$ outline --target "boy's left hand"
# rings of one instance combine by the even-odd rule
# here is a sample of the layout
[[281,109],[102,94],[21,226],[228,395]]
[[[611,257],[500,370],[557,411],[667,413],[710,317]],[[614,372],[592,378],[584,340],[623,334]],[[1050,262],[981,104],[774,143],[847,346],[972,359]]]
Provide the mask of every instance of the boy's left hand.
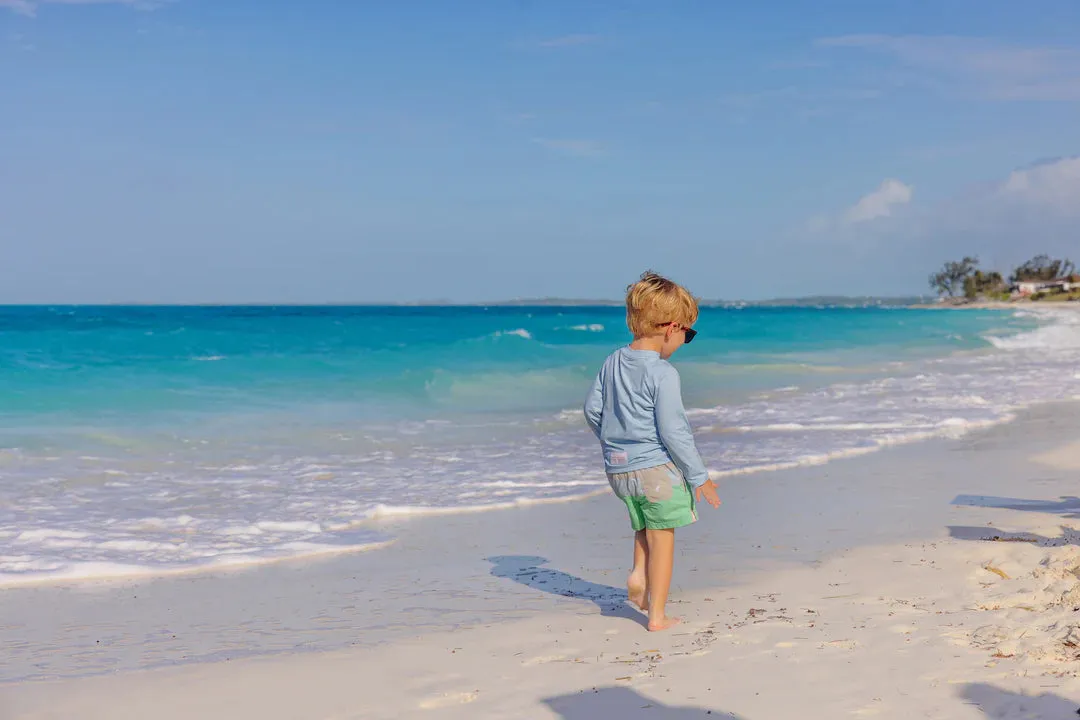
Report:
[[721,505],[721,501],[718,496],[717,491],[717,485],[710,479],[696,489],[696,497],[698,502],[707,501],[712,507],[717,508]]

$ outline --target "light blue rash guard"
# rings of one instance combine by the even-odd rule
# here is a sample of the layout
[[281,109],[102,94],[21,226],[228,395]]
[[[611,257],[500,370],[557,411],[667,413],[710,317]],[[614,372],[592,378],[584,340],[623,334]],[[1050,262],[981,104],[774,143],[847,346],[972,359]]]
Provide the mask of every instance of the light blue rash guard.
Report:
[[682,403],[680,378],[676,369],[656,352],[623,347],[608,357],[593,384],[585,403],[584,412],[587,423],[601,441],[607,473],[620,473],[649,468],[672,462],[679,468],[687,482],[694,488],[700,487],[710,478],[696,448],[691,428]]

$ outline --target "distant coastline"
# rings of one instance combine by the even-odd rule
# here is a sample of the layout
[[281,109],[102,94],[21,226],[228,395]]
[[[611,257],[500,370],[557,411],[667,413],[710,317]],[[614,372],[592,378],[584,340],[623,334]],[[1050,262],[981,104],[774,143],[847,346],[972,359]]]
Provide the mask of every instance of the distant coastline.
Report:
[[[701,300],[700,304],[705,307],[834,307],[856,308],[867,307],[909,307],[930,302],[931,298],[924,296],[879,297],[871,296],[807,296],[806,297],[778,298],[759,300],[729,300],[711,299]],[[401,304],[405,306],[422,306],[501,307],[622,307],[623,300],[555,298],[524,298],[519,299],[477,303],[431,303],[425,302]]]
[[[175,302],[165,303],[143,302],[65,303],[0,303],[0,308],[50,307],[61,308],[125,307],[150,308],[160,307],[164,308],[295,307],[315,308],[348,307],[378,308],[382,307],[401,308],[449,307],[458,308],[477,307],[622,307],[624,300],[602,299],[556,298],[526,298],[478,302],[464,302],[441,299],[399,302],[358,302],[338,301],[316,302],[288,302],[280,303],[261,301],[223,302]],[[898,308],[922,306],[935,307],[941,304],[929,296],[809,296],[758,300],[701,300],[700,304],[705,307],[730,308],[753,307],[788,307],[851,308],[882,307]]]

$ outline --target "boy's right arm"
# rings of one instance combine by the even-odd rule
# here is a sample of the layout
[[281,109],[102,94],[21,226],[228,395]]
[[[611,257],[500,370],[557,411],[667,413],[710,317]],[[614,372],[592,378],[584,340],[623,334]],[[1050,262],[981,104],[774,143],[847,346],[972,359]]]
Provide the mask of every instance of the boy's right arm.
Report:
[[599,440],[601,433],[601,424],[603,412],[603,396],[602,373],[598,373],[588,394],[584,407],[584,413],[586,421]]
[[680,469],[686,480],[695,491],[709,482],[709,474],[696,448],[692,430],[682,402],[680,380],[677,372],[672,366],[666,366],[656,379],[654,403],[657,427],[660,439],[675,465]]

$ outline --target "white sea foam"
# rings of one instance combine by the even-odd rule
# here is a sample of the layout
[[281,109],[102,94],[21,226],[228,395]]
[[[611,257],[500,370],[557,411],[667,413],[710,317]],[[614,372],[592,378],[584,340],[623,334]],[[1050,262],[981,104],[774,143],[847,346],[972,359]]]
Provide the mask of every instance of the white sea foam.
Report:
[[559,422],[578,424],[583,423],[583,410],[579,408],[567,409],[562,411],[555,417]]
[[1040,350],[1047,351],[1076,350],[1080,349],[1080,312],[1065,309],[1056,311],[1050,310],[1036,313],[1032,312],[1025,313],[1030,317],[1036,317],[1046,323],[1034,330],[1007,337],[987,336],[987,340],[996,347],[1003,350],[1024,351]]
[[494,337],[514,336],[529,340],[533,339],[532,335],[528,330],[521,328],[504,331],[498,331],[494,333]]
[[[414,516],[448,515],[478,513],[535,505],[571,502],[586,499],[608,492],[606,481],[603,488],[596,487],[599,483],[592,484],[595,488],[591,491],[552,497],[519,497],[512,501],[471,505],[463,505],[447,507],[417,506],[402,506],[378,505],[370,515],[374,518],[384,518]],[[580,486],[589,486],[591,483],[581,483]],[[545,487],[560,487],[556,485],[548,485]]]
[[0,588],[53,583],[119,580],[145,576],[165,576],[234,569],[321,555],[374,550],[393,544],[391,539],[377,539],[373,536],[369,542],[350,545],[325,545],[303,542],[284,543],[276,547],[262,549],[254,553],[223,553],[204,557],[197,561],[179,561],[173,564],[157,562],[145,564],[133,564],[117,562],[87,561],[21,556],[0,555]]
[[303,533],[311,535],[322,533],[322,527],[317,523],[305,521],[260,521],[255,524],[255,527],[264,532],[291,533]]
[[605,330],[605,326],[601,324],[585,324],[573,326],[569,329],[577,331],[598,332],[602,332]]

